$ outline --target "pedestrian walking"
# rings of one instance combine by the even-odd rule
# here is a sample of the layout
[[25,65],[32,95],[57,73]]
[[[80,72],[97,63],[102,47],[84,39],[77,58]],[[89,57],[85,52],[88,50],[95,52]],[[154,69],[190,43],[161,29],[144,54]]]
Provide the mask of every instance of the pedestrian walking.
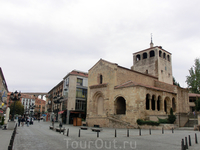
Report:
[[38,122],[40,122],[40,118],[38,118]]
[[21,122],[22,128],[24,125],[25,119],[23,118],[25,117],[22,117]]
[[30,125],[33,125],[33,118],[31,118],[30,121]]
[[54,118],[52,118],[52,125],[54,128]]
[[21,118],[20,116],[18,119],[18,128],[20,126]]
[[29,117],[27,117],[27,127],[29,127],[29,123],[30,121]]

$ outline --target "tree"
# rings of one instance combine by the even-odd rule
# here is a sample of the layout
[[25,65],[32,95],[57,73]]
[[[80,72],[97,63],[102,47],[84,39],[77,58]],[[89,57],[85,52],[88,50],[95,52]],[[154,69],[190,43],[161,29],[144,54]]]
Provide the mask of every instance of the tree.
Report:
[[188,87],[190,90],[190,92],[200,94],[200,59],[195,59],[195,65],[190,68],[189,73],[191,75],[187,76],[186,77],[186,82],[188,86]]
[[195,101],[195,110],[198,111],[200,110],[200,98],[197,98],[199,99]]
[[[24,113],[24,107],[20,101],[16,101],[15,104],[15,109],[14,113],[19,115],[23,115]],[[10,106],[10,114],[12,115],[14,107],[14,101]]]
[[171,125],[172,124],[175,122],[176,118],[176,117],[173,113],[173,109],[171,107],[170,111],[170,115],[168,115],[168,121]]
[[180,87],[180,84],[176,81],[174,77],[173,78],[173,85],[176,85]]

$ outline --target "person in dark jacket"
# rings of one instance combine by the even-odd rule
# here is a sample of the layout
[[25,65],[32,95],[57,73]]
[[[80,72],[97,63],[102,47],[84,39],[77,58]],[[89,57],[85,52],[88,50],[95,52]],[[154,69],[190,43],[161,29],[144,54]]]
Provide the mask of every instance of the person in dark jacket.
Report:
[[20,126],[21,118],[20,116],[18,119],[18,126]]
[[22,128],[24,125],[25,119],[23,118],[25,117],[22,117],[21,122]]

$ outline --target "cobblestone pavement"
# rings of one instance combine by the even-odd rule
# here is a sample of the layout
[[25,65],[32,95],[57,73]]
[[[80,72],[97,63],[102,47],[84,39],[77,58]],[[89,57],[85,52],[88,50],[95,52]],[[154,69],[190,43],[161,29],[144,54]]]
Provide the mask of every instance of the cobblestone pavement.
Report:
[[7,150],[9,145],[10,141],[13,131],[14,130],[2,130],[2,128],[0,128],[0,150]]
[[[69,129],[69,135],[67,138],[66,131],[64,135],[49,129],[50,122],[39,122],[35,121],[34,125],[19,127],[17,130],[18,133],[15,138],[13,150],[59,150],[68,149],[72,150],[91,149],[91,150],[100,149],[106,150],[107,149],[124,149],[129,150],[133,149],[140,150],[181,150],[181,139],[186,137],[191,136],[192,146],[189,147],[189,150],[200,150],[200,143],[195,145],[195,132],[197,135],[198,139],[200,139],[200,132],[196,131],[182,130],[175,130],[173,134],[171,130],[165,130],[163,135],[161,130],[152,130],[150,135],[148,130],[142,130],[140,137],[138,129],[129,129],[129,137],[127,137],[127,129],[117,129],[117,137],[115,137],[115,129],[103,128],[103,131],[99,133],[99,137],[97,137],[97,132],[92,132],[91,129],[85,130],[81,130],[79,138],[79,127],[75,127],[71,125],[64,125],[65,129]],[[55,126],[59,126],[56,123]]]

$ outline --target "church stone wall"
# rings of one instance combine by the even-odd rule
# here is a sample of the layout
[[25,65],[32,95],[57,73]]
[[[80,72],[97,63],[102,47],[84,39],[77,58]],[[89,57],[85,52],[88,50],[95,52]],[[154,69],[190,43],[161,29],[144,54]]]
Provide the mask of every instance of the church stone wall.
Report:
[[126,69],[119,67],[117,69],[117,85],[119,85],[126,82],[130,80],[134,82],[135,82],[147,85],[154,86],[154,80],[158,79],[141,73],[140,73],[127,69]]

